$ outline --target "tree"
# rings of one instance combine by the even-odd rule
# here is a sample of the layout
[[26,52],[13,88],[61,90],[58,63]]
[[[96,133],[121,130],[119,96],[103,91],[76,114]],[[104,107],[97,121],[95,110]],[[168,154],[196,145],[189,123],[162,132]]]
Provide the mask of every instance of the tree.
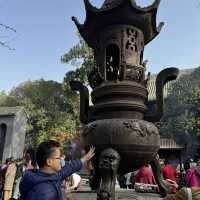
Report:
[[175,138],[177,142],[184,144],[188,143],[188,141],[193,142],[197,141],[197,139],[200,135],[200,78],[199,80],[200,74],[200,67],[197,67],[192,74],[184,75],[179,78],[171,87],[169,96],[166,100],[165,109],[166,111],[161,123],[161,134],[165,136]]
[[[46,81],[42,79],[41,80],[31,81],[27,81],[21,84],[12,90],[3,101],[0,101],[0,106],[24,106],[26,110],[28,117],[27,133],[28,143],[32,143],[35,146],[43,140],[52,138],[56,135],[61,137],[65,137],[66,140],[72,138],[76,131],[75,130],[76,126],[74,118],[74,113],[72,107],[69,102],[71,101],[69,95],[67,99],[64,95],[63,85],[54,81]],[[67,103],[66,99],[69,100]]]
[[[61,62],[65,63],[69,63],[75,67],[75,70],[69,71],[66,73],[63,82],[63,86],[65,93],[65,97],[67,98],[67,102],[72,106],[74,114],[74,119],[79,127],[80,122],[79,119],[80,112],[79,114],[79,106],[80,102],[79,100],[79,96],[76,92],[72,91],[69,84],[71,80],[78,80],[82,82],[83,84],[88,85],[88,81],[87,76],[89,71],[90,73],[92,67],[94,63],[93,51],[92,50],[85,42],[81,37],[82,36],[78,35],[79,39],[79,43],[74,46],[66,53],[61,57]],[[70,98],[67,97],[71,96],[70,97]]]
[[2,104],[5,100],[7,97],[6,93],[4,91],[0,91],[0,104]]
[[76,69],[72,71],[67,72],[64,79],[64,84],[68,84],[70,80],[75,79],[75,80],[79,80],[84,83],[87,84],[87,75],[94,63],[93,52],[91,48],[89,48],[89,47],[81,37],[79,34],[79,40],[78,44],[74,46],[66,53],[61,57],[61,61],[64,63],[69,63],[73,65]]

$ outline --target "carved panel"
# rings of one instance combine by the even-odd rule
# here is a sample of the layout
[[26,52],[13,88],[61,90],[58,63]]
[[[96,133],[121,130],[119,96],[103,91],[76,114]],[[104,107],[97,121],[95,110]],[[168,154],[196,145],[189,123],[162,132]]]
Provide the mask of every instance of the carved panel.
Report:
[[138,38],[138,32],[135,30],[131,28],[126,28],[127,39],[126,44],[126,49],[132,51],[137,51],[137,46],[136,42]]
[[138,67],[134,66],[126,66],[126,80],[134,81],[139,82],[143,82],[145,77],[145,69],[141,66]]
[[99,69],[100,68],[96,66],[96,64],[95,62],[93,69],[89,72],[88,76],[88,80],[89,84],[91,87],[93,89],[101,84],[103,81],[104,80],[102,75]]
[[137,29],[133,27],[127,26],[124,31],[126,33],[125,35],[124,42],[125,60],[125,61],[127,64],[128,65],[136,66],[140,64],[141,62],[142,56],[141,56],[144,46],[144,40],[142,32]]
[[156,127],[152,124],[145,121],[139,120],[141,121],[137,120],[126,120],[128,121],[124,121],[123,124],[125,127],[131,131],[132,131],[138,135],[136,136],[144,137],[154,135],[156,135],[154,134],[158,135],[158,131]]
[[[142,83],[144,80],[144,76],[145,68],[142,64],[144,43],[144,37],[142,32],[136,28],[131,26],[125,25],[115,25],[106,28],[100,33],[98,49],[95,50],[95,58],[99,67],[98,72],[94,72],[97,68],[93,70],[93,71],[90,75],[90,79],[93,79],[94,84],[91,84],[92,88],[96,87],[98,85],[105,80],[127,80],[134,81]],[[106,49],[111,45],[115,46],[119,48],[119,53],[117,57],[118,62],[114,62],[113,60],[108,60]],[[116,67],[114,64],[113,63],[118,63]],[[115,68],[108,66],[115,66]]]

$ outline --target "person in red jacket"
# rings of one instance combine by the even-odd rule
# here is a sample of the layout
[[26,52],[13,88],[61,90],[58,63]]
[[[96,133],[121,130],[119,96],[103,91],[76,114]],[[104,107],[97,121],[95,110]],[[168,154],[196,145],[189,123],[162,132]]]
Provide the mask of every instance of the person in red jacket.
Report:
[[[165,165],[162,171],[163,177],[163,178],[169,182],[173,182],[176,183],[176,179],[177,175],[176,169],[170,164],[168,160],[165,160],[165,164],[164,162]],[[178,192],[177,191],[177,187],[172,187],[172,188],[171,192],[174,193]]]
[[150,184],[156,184],[155,177],[154,179],[153,173],[151,169],[149,164],[144,165],[142,168],[140,168],[135,178],[135,183],[139,183]]

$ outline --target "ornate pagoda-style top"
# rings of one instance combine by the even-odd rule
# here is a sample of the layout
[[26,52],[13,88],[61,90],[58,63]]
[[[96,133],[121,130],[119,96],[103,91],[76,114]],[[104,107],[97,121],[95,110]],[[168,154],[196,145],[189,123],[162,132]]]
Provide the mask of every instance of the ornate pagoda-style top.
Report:
[[98,33],[98,31],[110,25],[125,24],[133,26],[139,29],[143,32],[144,36],[144,43],[146,44],[156,37],[159,33],[163,25],[162,21],[157,28],[156,21],[156,17],[157,11],[160,1],[161,0],[155,0],[155,2],[150,6],[142,8],[138,6],[134,0],[106,0],[101,8],[97,8],[92,5],[88,0],[84,0],[86,11],[86,19],[83,25],[79,23],[75,17],[72,18],[76,24],[78,28],[80,33],[87,43],[93,48],[96,46],[97,40],[94,36]]
[[[149,115],[147,114],[148,106],[148,97],[147,84],[149,77],[146,73],[146,61],[143,62],[144,46],[156,37],[159,33],[162,27],[163,23],[157,26],[156,21],[157,10],[161,0],[155,0],[151,6],[140,8],[134,0],[105,0],[101,8],[94,7],[88,0],[84,0],[86,12],[86,21],[81,25],[75,17],[72,18],[78,28],[81,35],[88,45],[93,49],[94,55],[94,63],[88,75],[89,84],[92,88],[91,95],[93,106],[92,111],[97,119],[123,118],[138,119],[143,119],[145,114],[145,120],[148,116],[148,121],[158,120],[162,116],[163,100],[163,86],[167,81],[175,79],[178,73],[178,69],[167,69],[162,71],[158,76],[156,80],[156,91],[157,111],[155,115]],[[77,90],[77,88],[82,91],[83,94],[86,89],[83,86],[79,87],[82,84],[78,83],[73,88]],[[86,110],[83,105],[83,111]],[[82,111],[82,116],[85,114]]]

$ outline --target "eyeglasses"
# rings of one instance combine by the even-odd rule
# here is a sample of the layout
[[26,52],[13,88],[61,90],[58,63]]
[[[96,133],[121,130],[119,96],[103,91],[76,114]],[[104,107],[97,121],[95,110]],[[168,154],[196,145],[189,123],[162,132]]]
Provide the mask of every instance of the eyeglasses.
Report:
[[50,159],[54,159],[61,160],[61,157],[50,157]]

